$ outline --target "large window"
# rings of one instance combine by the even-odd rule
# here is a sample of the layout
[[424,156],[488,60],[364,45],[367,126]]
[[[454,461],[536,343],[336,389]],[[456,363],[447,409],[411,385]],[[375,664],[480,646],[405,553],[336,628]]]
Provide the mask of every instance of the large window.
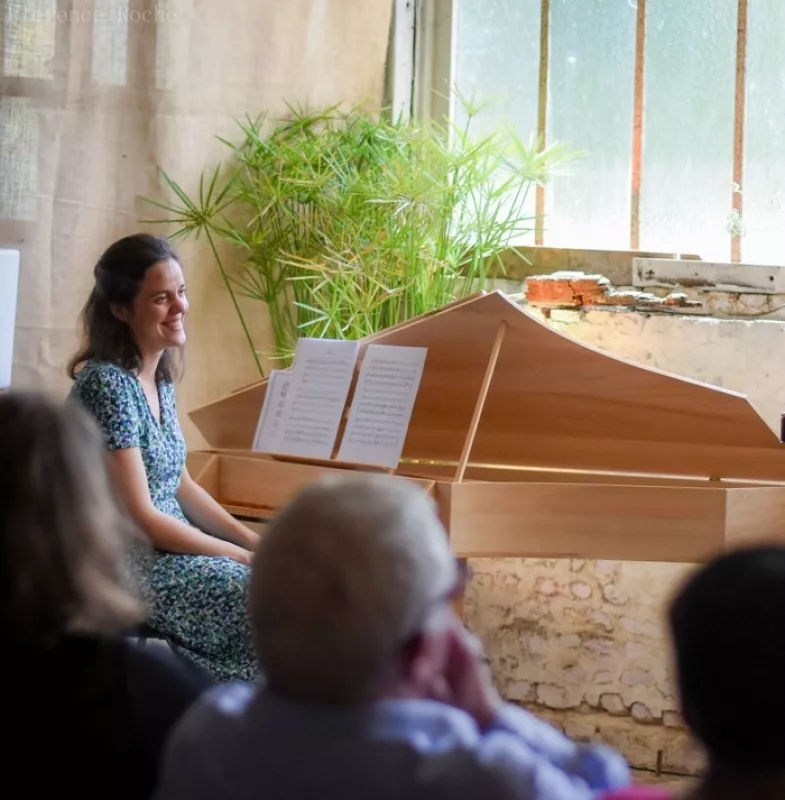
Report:
[[[705,259],[785,265],[785,2],[779,0],[448,0],[420,0],[423,9],[433,5],[443,17],[440,38],[430,49],[445,49],[448,36],[450,57],[420,76],[420,94],[452,85],[457,93],[486,105],[475,121],[479,128],[512,122],[523,136],[538,135],[547,142],[562,141],[582,153],[569,172],[538,191],[532,210],[540,221],[529,242],[563,247],[629,248],[698,254]],[[452,114],[460,122],[462,105],[452,102]]]

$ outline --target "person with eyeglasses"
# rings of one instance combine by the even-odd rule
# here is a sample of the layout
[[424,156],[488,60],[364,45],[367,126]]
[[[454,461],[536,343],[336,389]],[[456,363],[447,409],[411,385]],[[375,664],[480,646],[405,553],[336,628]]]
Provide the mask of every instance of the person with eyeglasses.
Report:
[[450,551],[448,538],[430,498],[414,483],[382,476],[324,480],[306,489],[272,521],[261,541],[252,564],[250,615],[265,686],[229,685],[212,691],[185,716],[172,735],[156,800],[214,800],[337,798],[343,800],[494,799],[545,800],[584,800],[629,783],[629,770],[620,755],[602,746],[577,744],[549,725],[499,698],[479,642],[467,632],[452,609],[465,575]]

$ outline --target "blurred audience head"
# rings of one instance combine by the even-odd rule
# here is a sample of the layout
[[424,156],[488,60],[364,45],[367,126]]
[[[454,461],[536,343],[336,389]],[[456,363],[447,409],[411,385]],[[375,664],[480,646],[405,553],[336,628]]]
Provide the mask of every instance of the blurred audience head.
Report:
[[670,608],[670,625],[676,653],[678,679],[684,716],[691,729],[707,750],[712,764],[741,773],[776,773],[785,771],[785,636],[785,547],[772,546],[743,549],[721,556],[695,573],[677,595]]
[[448,630],[455,624],[451,601],[462,589],[462,577],[431,499],[419,486],[399,478],[365,477],[323,480],[306,489],[275,518],[262,538],[254,560],[250,605],[260,663],[272,690],[301,701],[325,704],[350,704],[366,702],[387,695],[423,696],[429,679],[442,671]]
[[140,608],[126,584],[123,558],[133,529],[114,501],[106,465],[104,447],[99,431],[77,404],[56,404],[43,396],[12,392],[0,395],[0,593],[0,616],[3,633],[17,641],[46,645],[69,631],[112,632],[127,629],[139,619]]

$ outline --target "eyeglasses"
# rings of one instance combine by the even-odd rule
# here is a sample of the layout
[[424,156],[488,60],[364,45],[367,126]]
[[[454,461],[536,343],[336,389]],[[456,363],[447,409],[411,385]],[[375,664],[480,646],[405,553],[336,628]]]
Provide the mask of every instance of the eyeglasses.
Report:
[[428,604],[423,615],[425,618],[436,607],[446,603],[454,604],[462,600],[467,586],[471,577],[471,572],[467,560],[457,558],[454,560],[456,571],[456,578],[451,587],[448,591],[438,596]]
[[[456,578],[448,591],[437,596],[434,600],[427,604],[419,618],[419,624],[412,630],[419,631],[425,620],[439,607],[447,604],[452,605],[462,600],[464,595],[465,589],[471,578],[471,571],[465,559],[456,558],[454,561],[456,570]],[[407,637],[404,647],[413,646],[416,641],[416,637]]]
[[462,599],[466,588],[471,578],[471,571],[466,559],[455,558],[456,573],[457,577],[453,586],[443,599],[450,602],[455,602]]

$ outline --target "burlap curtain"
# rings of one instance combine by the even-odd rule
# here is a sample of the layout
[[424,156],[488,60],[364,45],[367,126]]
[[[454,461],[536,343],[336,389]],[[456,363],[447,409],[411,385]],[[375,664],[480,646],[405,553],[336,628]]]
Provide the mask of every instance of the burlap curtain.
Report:
[[[148,227],[139,222],[154,213],[140,199],[164,195],[156,168],[161,165],[191,192],[203,167],[214,162],[221,149],[214,136],[235,136],[235,119],[267,110],[273,115],[284,113],[286,102],[316,107],[339,102],[380,102],[393,0],[80,0],[0,0],[0,246],[21,249],[21,269],[13,380],[16,386],[46,388],[61,395],[69,387],[63,368],[76,343],[77,316],[90,287],[92,266],[101,250],[117,237]],[[238,324],[207,251],[197,244],[182,248],[192,306],[186,377],[178,392],[185,431],[193,447],[202,444],[184,416],[187,409],[253,380],[257,374]],[[255,325],[265,325],[264,311],[256,304],[252,312]]]

